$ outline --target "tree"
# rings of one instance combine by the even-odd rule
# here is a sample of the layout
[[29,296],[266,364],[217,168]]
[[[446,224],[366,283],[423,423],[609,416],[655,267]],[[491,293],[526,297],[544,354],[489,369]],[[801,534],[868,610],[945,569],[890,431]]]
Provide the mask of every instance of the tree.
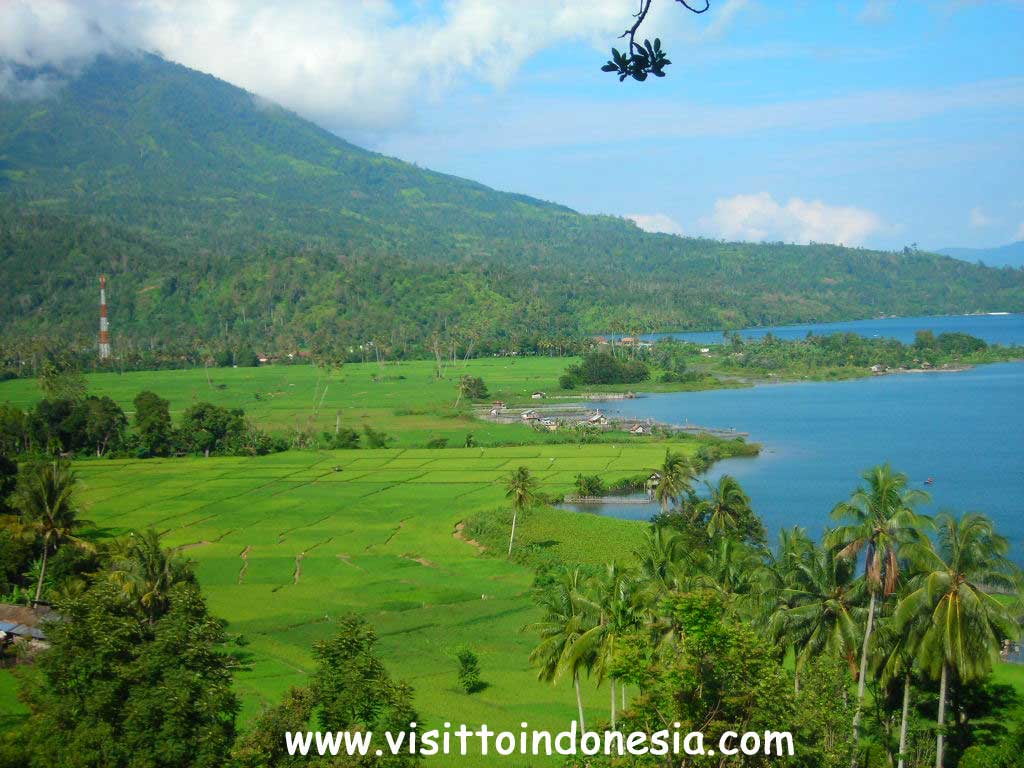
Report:
[[796,654],[795,677],[798,692],[801,672],[813,659],[826,655],[846,662],[852,671],[856,672],[856,654],[859,637],[859,623],[863,610],[855,575],[855,564],[844,558],[837,557],[833,550],[812,546],[809,552],[791,552],[786,584],[779,592],[780,605],[770,623],[772,633],[794,648]]
[[42,365],[39,377],[39,385],[47,399],[55,400],[63,400],[78,401],[85,397],[87,385],[81,373],[66,361],[55,363],[48,360]]
[[669,505],[676,501],[691,487],[690,483],[694,473],[692,466],[684,454],[666,449],[664,461],[657,473],[658,477],[654,489],[654,497],[660,504],[663,512],[667,512]]
[[1009,608],[986,591],[985,587],[1005,588],[1019,594],[1020,572],[1006,556],[1009,550],[1009,541],[996,533],[991,522],[984,515],[969,513],[958,519],[946,514],[937,516],[938,546],[926,539],[911,544],[904,550],[914,569],[912,589],[900,603],[896,613],[896,624],[899,631],[919,630],[913,635],[917,657],[923,669],[933,678],[940,680],[936,744],[936,768],[943,767],[945,714],[949,679],[952,674],[960,681],[977,680],[987,674],[998,656],[1003,640],[1019,636],[1019,628]]
[[186,442],[194,453],[203,453],[207,458],[212,452],[224,450],[229,441],[245,432],[244,412],[240,409],[228,409],[208,403],[198,403],[185,411],[182,418],[181,430]]
[[576,639],[563,662],[571,666],[578,664],[587,665],[595,672],[598,686],[606,676],[610,678],[610,717],[612,730],[616,729],[616,682],[613,670],[623,640],[641,625],[641,603],[633,575],[613,563],[606,566],[605,572],[587,581],[584,589],[574,596],[582,610],[590,614],[585,623],[591,626]]
[[707,485],[709,496],[696,505],[695,513],[707,519],[708,536],[715,537],[721,535],[736,537],[739,541],[749,541],[755,543],[764,543],[765,533],[763,525],[753,512],[750,505],[750,500],[737,480],[730,475],[722,475],[715,486]]
[[133,401],[135,411],[134,422],[146,453],[151,456],[166,456],[171,453],[173,446],[173,430],[168,401],[148,390],[139,393]]
[[126,598],[138,605],[141,612],[153,623],[166,612],[173,587],[178,583],[194,582],[195,578],[187,562],[177,556],[175,551],[161,547],[159,534],[154,528],[150,528],[142,532],[133,532],[115,544],[108,572],[110,580],[119,587]]
[[489,395],[487,387],[484,381],[481,377],[474,377],[469,375],[465,375],[460,378],[459,387],[459,399],[464,398],[468,400],[481,400],[486,399]]
[[834,518],[851,520],[850,524],[838,527],[827,536],[827,545],[839,550],[839,556],[854,559],[864,552],[864,574],[870,597],[866,628],[864,633],[858,679],[857,702],[853,723],[854,745],[858,740],[859,725],[862,716],[869,647],[879,593],[885,599],[895,592],[899,578],[899,551],[904,545],[920,538],[920,532],[929,522],[915,513],[914,507],[930,498],[924,492],[907,488],[907,475],[894,473],[887,463],[868,470],[861,476],[867,485],[857,489],[849,500],[836,506],[832,514]]
[[369,425],[364,425],[363,431],[366,438],[368,448],[386,448],[388,444],[394,439],[385,433],[374,429]]
[[240,768],[296,768],[309,765],[310,758],[302,755],[289,755],[286,746],[285,733],[307,730],[315,704],[311,691],[307,688],[293,686],[285,694],[281,702],[264,710],[255,720],[250,728],[237,742],[232,753],[234,763]]
[[127,422],[125,415],[121,408],[108,396],[98,397],[89,395],[78,406],[83,412],[83,438],[85,442],[94,447],[96,456],[103,456],[111,446],[118,446],[122,442]]
[[[418,718],[412,706],[412,689],[406,684],[393,681],[375,651],[377,635],[364,619],[350,614],[340,619],[337,633],[328,640],[317,642],[312,649],[317,665],[310,686],[321,729],[333,731],[359,729],[375,732],[404,730]],[[381,765],[400,766],[415,764],[419,759],[415,755],[404,754],[390,757]]]
[[484,685],[481,679],[481,674],[479,660],[476,654],[469,647],[463,647],[458,650],[456,655],[459,665],[458,677],[460,685],[467,694],[472,694],[482,689]]
[[517,521],[519,514],[531,508],[537,504],[539,499],[538,488],[538,483],[536,479],[525,466],[520,466],[506,477],[506,498],[510,499],[513,507],[513,517],[509,542],[508,555],[511,556]]
[[583,572],[578,568],[562,571],[554,581],[536,593],[536,599],[543,613],[543,619],[524,628],[539,634],[540,642],[530,654],[529,661],[539,668],[538,679],[544,682],[557,683],[566,673],[571,676],[575,692],[580,730],[585,732],[585,720],[580,685],[580,674],[592,661],[581,654],[572,652],[575,644],[590,627],[578,597],[584,581]]
[[41,562],[34,600],[41,600],[47,565],[49,556],[65,543],[84,549],[92,549],[93,545],[77,535],[78,531],[92,525],[90,521],[79,519],[77,506],[74,499],[75,476],[67,463],[55,461],[31,467],[21,474],[14,498],[14,506],[21,513],[16,523],[22,531],[41,539],[42,549]]
[[40,655],[20,694],[30,713],[22,733],[30,768],[127,768],[143,765],[155,768],[219,768],[226,763],[234,736],[238,702],[232,688],[233,660],[221,650],[225,637],[222,622],[210,615],[195,583],[177,584],[171,591],[167,612],[153,624],[106,578],[101,578],[82,595],[59,605],[65,620],[46,626],[50,649]]
[[[602,71],[617,73],[620,83],[628,78],[638,81],[645,81],[650,74],[660,78],[665,76],[664,67],[672,64],[662,49],[660,39],[656,38],[653,44],[645,39],[642,45],[637,42],[638,31],[645,21],[652,5],[652,0],[640,0],[639,10],[633,16],[635,22],[619,37],[627,39],[627,49],[621,53],[616,49],[612,48],[612,58],[602,67]],[[675,0],[688,10],[699,15],[709,9],[711,0],[704,0],[704,6],[701,7],[686,0]]]

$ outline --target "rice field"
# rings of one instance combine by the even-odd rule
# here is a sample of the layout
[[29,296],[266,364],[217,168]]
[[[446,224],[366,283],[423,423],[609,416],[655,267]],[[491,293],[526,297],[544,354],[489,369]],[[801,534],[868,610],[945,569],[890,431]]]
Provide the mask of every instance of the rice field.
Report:
[[[279,434],[296,429],[333,430],[336,423],[357,429],[366,423],[393,436],[396,447],[422,446],[433,437],[449,437],[453,446],[464,444],[466,433],[471,431],[479,444],[502,442],[535,442],[539,436],[525,425],[501,425],[476,420],[466,413],[464,400],[457,409],[459,379],[464,375],[483,377],[493,399],[529,403],[532,391],[558,392],[557,378],[573,360],[568,358],[479,358],[447,366],[444,378],[437,378],[433,361],[349,364],[330,372],[309,364],[273,365],[250,368],[220,368],[87,374],[89,392],[110,396],[131,416],[134,396],[148,389],[170,401],[172,415],[176,420],[185,409],[200,401],[243,410],[260,427]],[[27,378],[0,382],[0,402],[28,408],[43,396],[35,379]]]
[[[237,649],[248,658],[247,668],[236,677],[245,719],[293,685],[302,684],[311,668],[311,644],[330,635],[336,618],[352,610],[365,616],[380,632],[382,653],[394,675],[413,683],[423,722],[462,722],[515,727],[521,722],[558,728],[573,717],[574,702],[569,684],[554,687],[538,682],[527,660],[534,638],[520,629],[535,618],[529,592],[532,575],[527,568],[485,554],[453,534],[460,520],[504,504],[503,476],[519,465],[530,466],[548,492],[568,491],[577,472],[597,473],[612,481],[654,467],[663,457],[664,445],[603,445],[426,450],[406,449],[286,453],[250,458],[82,461],[76,466],[87,516],[105,537],[153,526],[193,561],[212,611],[229,622],[228,631],[245,639]],[[643,532],[643,524],[547,509],[527,515],[518,533],[522,541],[542,539],[565,557],[597,561],[601,552],[618,551],[627,556]],[[471,696],[458,689],[455,650],[467,644],[479,655],[487,688]],[[604,713],[606,693],[587,690],[595,719]],[[682,449],[694,451],[700,443],[690,440]]]

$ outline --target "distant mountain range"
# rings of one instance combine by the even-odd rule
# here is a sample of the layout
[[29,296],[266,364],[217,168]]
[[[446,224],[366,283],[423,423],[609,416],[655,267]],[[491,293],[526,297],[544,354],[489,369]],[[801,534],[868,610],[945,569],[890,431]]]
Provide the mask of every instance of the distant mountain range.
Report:
[[1016,268],[1024,267],[1024,241],[1018,241],[1006,245],[987,248],[975,248],[957,247],[940,249],[938,253],[969,262],[981,262],[988,266],[997,267],[1007,266]]
[[506,349],[530,338],[543,349],[558,349],[556,340],[588,333],[748,326],[900,315],[1024,309],[1024,275],[927,253],[898,254],[837,246],[733,243],[646,233],[622,217],[582,215],[561,205],[495,190],[364,150],[265,100],[206,74],[142,54],[97,60],[49,99],[0,102],[0,326],[7,341],[41,333],[90,340],[95,332],[97,275],[107,273],[114,341],[149,345],[243,341],[269,351],[319,344],[433,348],[439,335],[477,351]]

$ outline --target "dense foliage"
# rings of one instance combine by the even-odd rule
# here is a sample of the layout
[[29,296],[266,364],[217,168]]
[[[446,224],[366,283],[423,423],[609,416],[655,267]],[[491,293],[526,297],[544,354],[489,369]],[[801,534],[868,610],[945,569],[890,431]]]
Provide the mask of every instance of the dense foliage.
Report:
[[0,265],[7,279],[0,295],[0,320],[8,336],[57,330],[91,349],[96,325],[97,275],[107,273],[114,348],[121,357],[150,356],[167,365],[202,348],[244,365],[256,352],[280,354],[333,345],[343,355],[420,355],[453,346],[483,354],[504,350],[564,350],[586,333],[742,326],[865,316],[1024,309],[1024,275],[923,253],[895,254],[825,245],[739,244],[644,233],[626,219],[581,215],[557,205],[492,189],[367,152],[221,81],[151,56],[100,59],[50,99],[30,102],[0,101]]
[[581,384],[620,384],[637,383],[647,380],[650,374],[647,365],[642,361],[634,358],[618,357],[607,351],[596,350],[585,354],[580,364],[570,366],[559,381],[562,389],[572,389]]
[[[783,530],[775,550],[764,546],[763,530],[738,482],[726,476],[702,497],[692,488],[692,468],[681,455],[667,452],[653,491],[667,509],[653,523],[630,568],[613,561],[602,570],[539,559],[535,597],[543,617],[529,627],[539,638],[531,659],[542,681],[573,681],[581,730],[586,728],[578,680],[585,674],[610,688],[608,724],[612,730],[655,732],[680,722],[682,732],[702,731],[706,739],[693,749],[715,749],[725,731],[768,733],[784,722],[798,744],[793,758],[766,758],[767,735],[759,753],[732,756],[729,764],[759,766],[774,763],[799,766],[898,765],[908,768],[1008,762],[1019,738],[1000,719],[1020,702],[1009,688],[991,683],[992,666],[1005,642],[1018,640],[1021,571],[1007,559],[1008,543],[983,515],[923,517],[913,511],[926,495],[907,488],[906,477],[883,464],[864,473],[862,486],[833,512],[840,523],[816,543],[801,529]],[[650,766],[666,764],[653,755],[569,762],[573,765]],[[703,754],[681,758],[679,765],[716,764]],[[1016,603],[993,596],[992,588],[1018,598]]]

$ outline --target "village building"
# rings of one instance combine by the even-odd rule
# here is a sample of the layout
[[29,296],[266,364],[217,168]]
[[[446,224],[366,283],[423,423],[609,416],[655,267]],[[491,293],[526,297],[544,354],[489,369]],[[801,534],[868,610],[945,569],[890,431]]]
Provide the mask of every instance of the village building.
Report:
[[61,616],[48,605],[40,603],[33,607],[0,603],[0,654],[8,655],[16,648],[30,655],[49,647],[45,633],[42,628],[43,622],[60,620]]
[[558,427],[558,423],[549,418],[540,418],[537,423],[549,431],[556,431]]
[[521,418],[524,420],[532,421],[540,419],[540,414],[534,410],[528,410],[521,413]]
[[588,425],[597,426],[604,426],[609,423],[608,419],[599,411],[597,411],[588,417],[586,421]]
[[634,435],[647,435],[651,434],[651,429],[649,425],[641,424],[636,424],[628,431]]
[[532,393],[531,398],[536,400],[539,399],[543,399],[547,397],[546,393],[542,391],[536,391]]

